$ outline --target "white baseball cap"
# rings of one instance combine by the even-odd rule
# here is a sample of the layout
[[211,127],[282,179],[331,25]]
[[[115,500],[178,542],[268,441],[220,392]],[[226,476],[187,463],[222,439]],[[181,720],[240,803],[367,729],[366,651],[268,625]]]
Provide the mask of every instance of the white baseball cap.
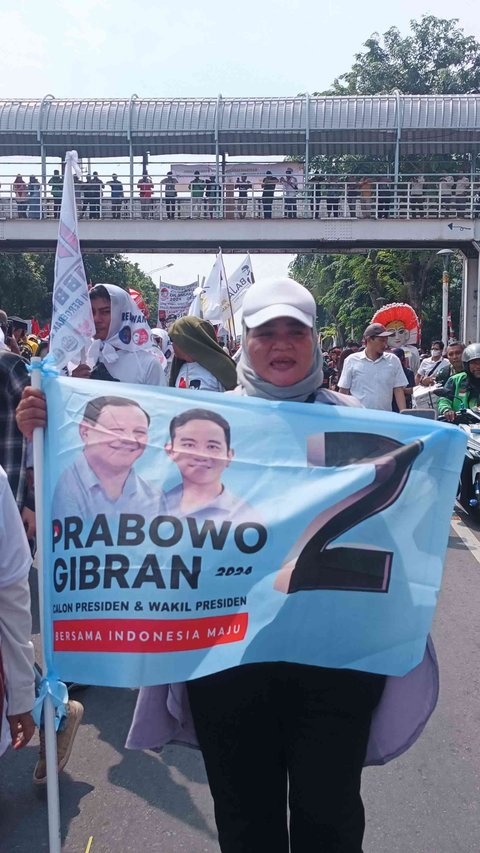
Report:
[[316,303],[310,292],[302,285],[290,278],[271,278],[256,282],[248,289],[244,298],[242,318],[247,328],[255,328],[273,319],[281,317],[287,317],[295,319],[310,328],[314,328],[316,319]]

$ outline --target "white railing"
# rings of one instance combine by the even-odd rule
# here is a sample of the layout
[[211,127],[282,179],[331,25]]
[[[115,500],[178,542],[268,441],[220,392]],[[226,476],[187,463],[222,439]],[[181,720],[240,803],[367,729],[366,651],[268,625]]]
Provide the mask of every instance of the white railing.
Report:
[[[286,191],[280,182],[266,191],[259,182],[240,193],[235,184],[205,182],[192,189],[186,184],[165,185],[165,177],[153,176],[150,183],[142,186],[139,178],[130,195],[130,176],[119,176],[117,185],[107,181],[77,183],[75,187],[79,219],[127,220],[256,219],[401,219],[480,218],[480,177],[476,180],[455,178],[451,181],[440,180],[435,176],[427,176],[423,182],[412,176],[395,184],[391,179],[375,176],[354,177],[346,179],[324,178],[309,181],[306,186]],[[52,195],[51,187],[37,183],[14,184],[11,177],[0,177],[0,219],[58,219],[61,197]]]

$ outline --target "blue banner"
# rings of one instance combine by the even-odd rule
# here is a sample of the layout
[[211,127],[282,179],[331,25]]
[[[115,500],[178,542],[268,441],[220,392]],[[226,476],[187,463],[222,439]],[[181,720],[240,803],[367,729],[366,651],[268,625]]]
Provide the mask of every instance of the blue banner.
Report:
[[464,435],[455,428],[422,419],[344,407],[282,403],[229,395],[55,377],[44,381],[48,410],[45,458],[45,645],[49,674],[63,679],[93,684],[130,687],[188,680],[243,663],[280,660],[403,676],[422,659],[440,585],[452,509],[465,447]]

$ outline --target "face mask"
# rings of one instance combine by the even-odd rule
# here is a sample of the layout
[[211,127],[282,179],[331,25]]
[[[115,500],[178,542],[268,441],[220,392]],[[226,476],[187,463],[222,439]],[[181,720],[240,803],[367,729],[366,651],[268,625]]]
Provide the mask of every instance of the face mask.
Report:
[[441,355],[441,351],[437,349],[431,349],[431,355],[434,357],[440,355]]

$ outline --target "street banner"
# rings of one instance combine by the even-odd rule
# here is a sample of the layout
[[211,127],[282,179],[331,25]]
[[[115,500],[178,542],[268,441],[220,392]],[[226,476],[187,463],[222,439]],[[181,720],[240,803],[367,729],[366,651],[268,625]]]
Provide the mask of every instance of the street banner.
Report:
[[50,376],[43,381],[49,415],[45,451],[44,601],[45,647],[49,677],[89,684],[132,687],[182,681],[245,663],[280,660],[327,667],[341,667],[402,676],[421,661],[436,605],[465,439],[461,431],[433,421],[347,407],[278,403],[235,395],[187,391]]
[[187,285],[176,285],[165,283],[160,280],[159,293],[158,316],[158,323],[162,328],[166,328],[177,319],[188,314],[190,306],[194,297],[194,292],[198,285],[198,280]]
[[228,291],[233,312],[235,313],[241,308],[245,294],[250,286],[255,281],[253,271],[251,259],[248,253],[242,263],[228,279]]
[[219,252],[211,271],[202,286],[204,291],[201,298],[203,315],[205,319],[209,320],[213,325],[221,325],[227,327],[232,314],[227,286],[227,279],[223,261],[223,257],[221,252]]
[[[300,189],[304,182],[304,164],[286,161],[264,162],[232,162],[228,161],[225,165],[224,178],[224,184],[234,184],[238,178],[246,177],[256,186],[260,186],[263,179],[268,171],[279,178],[284,177],[288,168],[297,179]],[[177,184],[186,187],[191,183],[195,176],[195,172],[199,172],[199,177],[204,181],[211,176],[216,177],[216,163],[212,162],[184,163],[172,163],[170,169]],[[222,182],[222,168],[219,175]]]
[[55,261],[52,316],[50,336],[50,351],[56,363],[57,369],[61,369],[87,346],[95,334],[95,329],[89,297],[86,277],[79,243],[77,217],[73,177],[73,171],[81,178],[77,152],[70,151],[66,153],[65,172],[60,213],[58,238]]

